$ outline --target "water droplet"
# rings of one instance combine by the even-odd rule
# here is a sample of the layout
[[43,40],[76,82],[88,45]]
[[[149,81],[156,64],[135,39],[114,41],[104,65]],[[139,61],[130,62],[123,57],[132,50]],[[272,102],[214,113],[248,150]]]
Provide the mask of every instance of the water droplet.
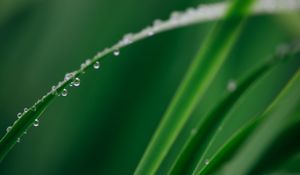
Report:
[[16,142],[19,143],[20,143],[21,139],[19,138],[18,137]]
[[194,15],[196,13],[196,9],[191,7],[192,8],[188,8],[186,11],[186,13],[190,15]]
[[33,121],[33,126],[36,127],[40,126],[39,125],[39,120],[37,119],[35,119],[34,123]]
[[27,134],[27,131],[24,131],[23,134]]
[[162,23],[163,22],[159,19],[156,19],[156,21],[155,19],[153,23],[154,27],[159,27]]
[[98,61],[96,61],[93,66],[95,70],[96,69],[99,69],[100,67],[100,62]]
[[112,53],[116,56],[118,56],[120,53],[120,51],[118,50],[116,50]]
[[25,113],[28,112],[28,108],[24,108],[24,111]]
[[170,18],[172,20],[177,20],[179,18],[180,14],[180,12],[175,11],[171,13]]
[[18,120],[19,119],[22,117],[22,113],[18,113],[17,116]]
[[6,132],[10,132],[12,128],[10,125],[8,128],[7,126]]
[[152,31],[153,34],[152,35],[157,31],[158,31],[162,23],[163,23],[162,20],[158,19],[156,19],[155,21],[154,19]]
[[208,165],[210,163],[208,159],[205,159],[204,163],[206,164],[204,165]]
[[36,107],[35,104],[32,108],[33,111],[36,111]]
[[151,29],[149,29],[148,34],[147,32],[148,36],[153,36],[154,35],[154,31]]
[[121,42],[122,42],[122,44],[126,45],[132,43],[133,36],[134,35],[130,33],[125,35],[124,36]]
[[227,84],[227,89],[230,93],[231,92],[235,91],[237,86],[235,81],[233,80],[229,80]]
[[54,96],[56,93],[56,89],[57,91],[56,86],[52,86],[51,91],[51,92]]
[[68,95],[68,93],[67,89],[63,89],[61,93],[62,97],[63,95],[64,97]]
[[88,58],[85,62],[85,65],[88,66],[91,62],[90,58],[89,60]]
[[73,77],[73,73],[67,73],[64,78],[65,81],[67,81]]
[[190,133],[191,135],[195,135],[197,132],[197,128],[193,128]]
[[80,67],[82,71],[85,67],[85,63],[82,63],[80,66]]
[[174,11],[176,12],[172,12],[170,17],[170,21],[175,24],[177,24],[181,16],[181,14],[182,13],[178,12]]
[[76,77],[72,84],[76,87],[78,87],[80,84],[80,79],[77,77]]

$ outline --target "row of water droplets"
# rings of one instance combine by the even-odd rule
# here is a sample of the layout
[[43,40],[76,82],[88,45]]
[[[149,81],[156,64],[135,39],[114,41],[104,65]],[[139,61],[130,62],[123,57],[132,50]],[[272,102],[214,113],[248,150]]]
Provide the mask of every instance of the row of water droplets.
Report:
[[[92,64],[94,69],[100,69],[100,64],[99,59],[103,57],[112,52],[114,56],[120,56],[120,49],[128,45],[155,34],[183,26],[189,25],[194,23],[198,23],[218,19],[223,17],[228,7],[228,3],[222,2],[208,5],[200,5],[196,8],[189,8],[183,12],[174,11],[167,20],[156,19],[151,26],[147,27],[136,33],[129,33],[124,35],[122,39],[110,48],[106,48],[102,51],[97,53],[92,59],[88,59],[84,61],[81,65],[79,70],[66,74],[64,80],[60,82],[55,86],[53,86],[50,93],[56,93],[59,88],[65,85],[69,80],[73,79],[70,84],[70,86],[74,86],[76,87],[80,85],[80,80],[77,76],[84,73],[86,69],[88,69]],[[300,8],[300,1],[296,0],[259,0],[255,5],[253,10],[256,14],[273,13],[284,11],[296,10]],[[236,84],[234,80],[230,80],[228,83],[227,90],[233,92],[236,88]],[[67,96],[68,94],[67,89],[63,89],[61,93],[62,96]]]
[[[121,40],[111,47],[110,48],[106,48],[102,51],[97,53],[92,59],[87,59],[80,65],[80,69],[76,71],[66,74],[63,80],[56,85],[52,86],[51,90],[34,104],[30,109],[25,108],[23,112],[17,114],[19,120],[23,116],[30,110],[35,111],[38,105],[42,103],[44,99],[51,95],[62,96],[64,97],[68,95],[68,91],[66,87],[69,83],[70,86],[78,87],[80,84],[79,74],[84,74],[89,67],[93,67],[95,69],[100,69],[100,64],[99,59],[111,53],[115,56],[120,56],[120,49],[135,42],[162,32],[181,27],[193,24],[204,22],[211,21],[219,19],[223,17],[228,7],[228,3],[224,2],[207,5],[200,5],[196,8],[189,8],[182,12],[175,11],[171,13],[170,17],[166,20],[155,19],[151,26],[149,26],[136,33],[129,33],[124,35]],[[258,14],[262,14],[275,13],[283,11],[287,11],[296,10],[300,8],[300,1],[296,0],[259,0],[254,6],[253,13]],[[227,87],[228,91],[233,91],[236,89],[236,85],[234,81],[230,81]],[[40,120],[36,119],[32,125],[36,127],[39,126],[39,121]],[[11,132],[12,126],[7,127],[7,132]],[[14,124],[18,121],[17,119]]]

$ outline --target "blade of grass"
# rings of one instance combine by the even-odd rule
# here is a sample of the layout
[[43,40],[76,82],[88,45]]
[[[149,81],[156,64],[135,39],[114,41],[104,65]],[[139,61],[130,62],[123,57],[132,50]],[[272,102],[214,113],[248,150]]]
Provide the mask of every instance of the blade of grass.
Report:
[[[227,3],[217,3],[211,5],[200,7],[191,14],[186,12],[182,13],[178,19],[173,19],[171,18],[167,20],[162,22],[159,26],[152,26],[144,29],[139,32],[134,34],[129,38],[124,38],[119,42],[108,49],[104,49],[103,51],[98,53],[91,59],[86,60],[81,66],[81,68],[77,70],[72,72],[71,77],[67,80],[62,80],[59,84],[55,86],[54,91],[52,90],[48,93],[26,112],[21,115],[21,119],[17,120],[13,125],[10,131],[3,136],[0,141],[0,162],[1,162],[10,149],[14,146],[16,142],[23,134],[32,124],[45,110],[50,103],[56,98],[57,94],[62,92],[64,88],[68,86],[75,78],[80,76],[87,70],[91,68],[96,63],[101,59],[113,52],[129,45],[136,42],[147,38],[155,33],[155,34],[175,29],[177,28],[214,20],[221,19],[224,17],[225,10],[227,7]],[[256,5],[253,11],[253,14],[269,14],[278,13],[292,10],[292,11],[296,10],[300,8],[300,3],[296,0],[288,0],[292,3],[287,3],[280,6],[275,7],[272,5],[264,3],[267,0],[261,0]],[[272,0],[275,4],[281,1],[279,0]],[[207,9],[211,13],[202,13],[207,11]]]
[[[214,128],[209,131],[203,132],[208,135],[206,136],[207,140],[202,140],[202,146],[204,143],[204,150],[201,155],[194,172],[199,172],[202,168],[206,166],[208,160],[207,157],[211,157],[207,155],[207,154],[211,146],[214,142],[217,136],[218,131],[217,128],[222,126],[226,121],[227,119],[225,115],[224,115],[223,119],[220,118],[223,114],[224,113],[219,113],[220,116],[219,116],[220,120],[219,120],[214,123],[209,123],[212,125],[207,126],[203,126],[210,128]],[[299,47],[299,42],[292,42],[292,43],[288,45],[287,44],[279,46],[274,56],[273,62],[271,59],[271,64],[275,64],[277,61],[281,62],[285,62],[289,59],[294,58],[297,53],[299,53],[300,45]]]
[[[291,116],[298,117],[296,121],[291,123],[291,125],[277,138],[273,147],[271,150],[274,151],[274,156],[271,156],[273,160],[270,160],[270,156],[264,156],[267,160],[257,163],[258,166],[254,169],[248,174],[257,174],[261,173],[266,169],[277,165],[283,162],[299,149],[300,144],[296,136],[292,136],[296,134],[294,133],[299,133],[300,126],[299,117],[299,111]],[[199,171],[197,175],[202,175],[211,174],[216,171],[225,163],[231,158],[232,158],[234,154],[252,133],[256,129],[259,124],[261,124],[266,116],[262,115],[257,117],[250,121],[244,126],[242,127],[217,151],[208,164]],[[292,149],[282,149],[287,145],[292,145]],[[281,153],[279,157],[278,153]],[[268,153],[271,154],[273,153]]]
[[254,0],[248,0],[246,1],[233,1],[232,5],[229,9],[226,15],[225,20],[218,24],[210,33],[190,67],[179,87],[175,95],[165,113],[138,166],[135,172],[136,175],[141,174],[155,174],[161,163],[192,112],[198,101],[203,95],[214,78],[225,60],[239,33],[241,27]]
[[[276,143],[276,140],[282,140],[281,136],[285,136],[286,131],[292,131],[288,128],[294,130],[294,126],[298,126],[299,116],[294,116],[293,114],[297,113],[299,109],[300,105],[300,68],[298,71],[275,100],[273,102],[264,114],[264,120],[260,126],[252,133],[247,141],[243,144],[241,148],[233,159],[226,167],[224,170],[224,174],[250,174],[257,166],[256,162],[262,158],[267,152],[271,151],[273,143]],[[259,165],[263,167],[265,165]],[[296,119],[292,117],[297,117]],[[288,152],[287,150],[284,151]]]
[[[173,175],[178,174],[182,174],[187,171],[187,168],[191,165],[195,157],[194,156],[195,152],[199,152],[199,150],[205,149],[205,148],[219,127],[223,120],[223,119],[232,107],[237,101],[244,93],[255,81],[261,77],[272,68],[276,67],[277,63],[282,63],[282,61],[287,59],[291,53],[289,50],[293,49],[292,45],[289,49],[285,55],[279,54],[281,55],[276,55],[266,62],[261,65],[244,78],[233,93],[230,93],[225,96],[216,107],[214,107],[212,111],[208,113],[208,115],[204,117],[204,121],[200,121],[193,130],[196,133],[191,134],[180,151],[175,161],[174,161],[170,170],[168,173]],[[278,59],[279,56],[285,58],[283,59]]]
[[245,125],[242,127],[230,138],[228,140],[212,157],[209,161],[210,162],[198,171],[196,170],[194,174],[210,174],[215,171],[225,162],[229,159],[240,146],[248,137],[257,126],[257,125],[260,121],[261,123],[262,117],[257,117],[250,121]]

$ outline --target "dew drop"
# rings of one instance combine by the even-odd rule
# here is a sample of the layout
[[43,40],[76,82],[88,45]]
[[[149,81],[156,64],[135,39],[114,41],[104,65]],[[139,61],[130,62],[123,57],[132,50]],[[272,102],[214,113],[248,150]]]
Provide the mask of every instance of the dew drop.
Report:
[[22,117],[22,113],[18,113],[17,116],[18,120],[19,119]]
[[28,112],[28,108],[24,108],[24,111],[25,113]]
[[235,91],[237,86],[235,81],[233,80],[229,80],[227,84],[227,89],[230,93],[231,92]]
[[154,35],[154,31],[151,29],[150,28],[147,34],[149,36],[153,36]]
[[68,93],[67,89],[63,89],[61,93],[62,97],[63,95],[64,97],[68,95]]
[[67,73],[64,78],[65,81],[67,81],[72,78],[73,74],[71,73]]
[[32,108],[33,111],[36,111],[36,107],[35,104]]
[[125,35],[124,36],[122,40],[122,44],[126,45],[132,43],[133,35],[134,34],[129,33]]
[[159,19],[156,19],[156,21],[155,19],[153,23],[154,27],[159,27],[162,23],[163,22]]
[[188,8],[186,11],[186,13],[190,15],[194,15],[196,13],[196,9],[195,9],[191,7],[192,8]]
[[85,62],[85,65],[88,66],[91,62],[90,58],[89,60],[88,58]]
[[208,159],[205,159],[204,163],[206,164],[204,165],[208,165],[210,163]]
[[83,63],[80,65],[80,69],[83,70],[85,67],[85,63]]
[[6,132],[10,132],[12,128],[10,125],[8,128],[7,126]]
[[119,50],[116,50],[112,53],[116,56],[119,56],[120,52]]
[[54,96],[56,93],[56,86],[52,86],[51,91],[51,92]]
[[190,133],[191,135],[195,135],[197,132],[197,128],[193,128]]
[[141,32],[148,34],[147,35],[147,36],[151,36],[154,35],[154,31],[152,27],[148,27],[146,28]]
[[39,120],[37,119],[35,119],[34,123],[33,121],[33,126],[36,127],[40,126],[39,125]]
[[19,143],[20,143],[21,139],[19,138],[18,137],[16,142]]
[[99,69],[100,67],[100,62],[98,61],[96,61],[93,66],[95,70],[96,69]]
[[23,134],[27,134],[27,131],[24,131]]
[[76,87],[78,87],[80,84],[80,79],[77,77],[76,77],[72,84]]
[[170,18],[172,20],[178,20],[178,19],[180,15],[180,13],[176,11],[175,11],[171,13]]

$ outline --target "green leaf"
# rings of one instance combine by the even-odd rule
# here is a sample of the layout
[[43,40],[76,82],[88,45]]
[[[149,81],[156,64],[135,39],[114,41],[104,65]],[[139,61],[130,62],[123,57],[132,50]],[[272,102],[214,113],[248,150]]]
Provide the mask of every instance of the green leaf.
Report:
[[195,157],[194,154],[200,150],[205,149],[211,139],[220,126],[225,116],[240,98],[248,88],[267,72],[272,68],[273,68],[287,58],[279,60],[277,55],[268,61],[262,64],[254,70],[248,75],[239,83],[237,82],[238,88],[233,92],[228,94],[215,106],[211,112],[210,112],[204,117],[204,121],[200,121],[193,130],[195,132],[189,136],[173,164],[168,174],[182,174],[187,171],[186,169],[191,165]]
[[230,7],[226,15],[225,20],[218,24],[211,32],[207,39],[203,44],[199,52],[190,67],[165,113],[140,162],[135,172],[136,175],[141,174],[155,174],[160,165],[186,122],[193,111],[197,103],[202,97],[213,80],[214,79],[232,47],[240,31],[242,25],[247,15],[247,12],[254,1],[253,0],[241,1],[235,0]]
[[4,160],[3,159],[10,150],[17,142],[18,138],[22,137],[22,135],[24,135],[28,128],[30,128],[33,124],[39,117],[54,98],[56,96],[53,94],[48,94],[48,95],[38,102],[35,106],[28,109],[28,112],[23,113],[20,119],[17,120],[10,129],[6,130],[8,131],[0,141],[0,161]]
[[[300,100],[300,69],[298,71],[277,98],[273,102],[263,115],[265,115],[261,117],[265,118],[258,128],[253,132],[248,140],[243,144],[241,148],[233,159],[226,167],[224,170],[224,174],[250,174],[259,170],[263,169],[268,168],[272,161],[264,165],[259,163],[266,162],[264,156],[274,152],[273,148],[282,148],[282,145],[288,146],[288,144],[293,143],[293,140],[298,139],[295,135],[291,135],[292,132],[299,131],[299,116],[294,114],[299,114]],[[290,155],[295,149],[295,147],[291,146],[292,151],[288,149],[280,150]],[[280,154],[281,156],[277,157],[275,162],[280,162],[278,158],[282,158],[284,154]],[[297,145],[300,144],[296,141],[294,146],[296,145],[296,150],[300,148]],[[286,136],[294,136],[288,139],[287,140]]]
[[[204,147],[204,151],[203,151],[195,169],[194,172],[201,172],[205,169],[210,168],[217,163],[210,164],[210,166],[205,166],[205,161],[204,161],[207,156],[207,152],[210,148],[210,146],[215,140],[218,131],[216,130],[221,127],[226,120],[226,116],[227,112],[231,109],[234,104],[230,101],[224,103],[223,108],[222,108],[222,104],[220,109],[217,108],[207,119],[204,124],[199,126],[200,130],[199,132],[200,137],[202,132],[203,133],[201,138],[197,138],[199,139],[198,143],[195,147],[198,145],[198,150],[200,145]],[[269,69],[279,64],[276,63],[280,63],[288,61],[290,59],[295,58],[295,54],[299,53],[299,49],[298,42],[293,42],[288,45],[284,45],[280,46],[269,63],[264,63],[267,65],[263,65],[257,70],[263,71],[263,69]],[[245,139],[243,138],[233,141],[233,144],[237,147]],[[241,129],[241,135],[246,135],[245,130],[249,131],[246,129]],[[241,86],[247,85],[247,78],[246,78],[245,82]],[[245,126],[247,128],[253,128],[253,126]],[[226,153],[227,158],[231,153]],[[196,153],[196,149],[192,152]],[[235,137],[242,137],[239,135]],[[236,101],[239,99],[236,97]],[[226,109],[225,111],[221,109]],[[236,90],[239,91],[239,88]],[[253,124],[248,124],[251,125],[255,125]],[[220,163],[221,161],[217,162]],[[240,92],[235,92],[238,93]],[[238,94],[241,95],[243,94]],[[230,95],[229,98],[230,100]],[[253,123],[257,122],[252,122]],[[235,149],[237,148],[232,148]]]

